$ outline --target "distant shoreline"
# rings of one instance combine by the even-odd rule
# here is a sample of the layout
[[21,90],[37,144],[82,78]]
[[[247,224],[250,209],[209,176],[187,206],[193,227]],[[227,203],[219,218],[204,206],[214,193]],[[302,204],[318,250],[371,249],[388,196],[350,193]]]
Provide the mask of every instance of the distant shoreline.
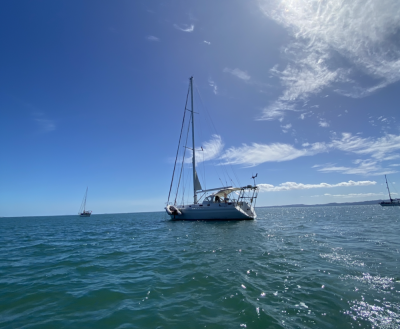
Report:
[[372,200],[370,201],[356,202],[336,203],[316,204],[312,205],[300,204],[284,205],[274,206],[258,206],[255,208],[274,208],[293,207],[315,207],[328,206],[332,206],[359,205],[376,205],[385,200]]

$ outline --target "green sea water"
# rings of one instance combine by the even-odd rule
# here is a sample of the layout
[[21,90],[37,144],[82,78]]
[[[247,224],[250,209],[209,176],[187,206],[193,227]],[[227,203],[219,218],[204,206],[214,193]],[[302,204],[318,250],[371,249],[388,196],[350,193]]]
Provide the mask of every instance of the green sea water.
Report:
[[89,219],[75,216],[0,218],[0,328],[400,328],[400,208],[385,209],[378,205],[330,207],[257,209],[258,217],[256,221],[200,222],[170,222],[162,212],[124,214],[92,215]]

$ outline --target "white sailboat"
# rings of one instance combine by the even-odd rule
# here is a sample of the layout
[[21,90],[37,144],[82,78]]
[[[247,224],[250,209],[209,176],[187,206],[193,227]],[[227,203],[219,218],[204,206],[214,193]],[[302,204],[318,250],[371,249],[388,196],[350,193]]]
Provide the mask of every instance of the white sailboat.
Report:
[[193,96],[193,76],[190,80],[191,108],[190,113],[192,136],[192,167],[193,189],[193,204],[178,204],[175,197],[175,202],[170,202],[171,191],[174,178],[176,162],[179,150],[180,140],[178,146],[178,150],[173,173],[166,209],[167,214],[174,220],[252,220],[256,218],[255,205],[259,190],[255,183],[256,175],[252,177],[254,181],[254,185],[249,185],[242,187],[238,187],[228,186],[203,190],[196,171],[194,121]]
[[92,212],[93,211],[90,211],[86,210],[86,204],[88,188],[87,186],[86,192],[83,199],[79,212],[80,217],[90,217]]
[[387,180],[386,176],[385,174],[385,178],[388,191],[390,201],[389,202],[385,201],[380,202],[380,205],[384,207],[389,206],[400,206],[400,199],[392,199],[390,192],[390,191]]

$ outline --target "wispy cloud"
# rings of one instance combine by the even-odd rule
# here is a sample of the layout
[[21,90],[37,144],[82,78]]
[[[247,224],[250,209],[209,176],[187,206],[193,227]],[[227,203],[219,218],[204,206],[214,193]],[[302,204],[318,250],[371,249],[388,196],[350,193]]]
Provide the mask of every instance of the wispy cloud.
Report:
[[232,74],[233,75],[240,79],[245,81],[249,81],[251,77],[250,76],[248,73],[237,68],[233,69],[228,68],[224,68],[223,72]]
[[211,44],[211,42],[204,40],[203,42],[209,45]]
[[179,30],[185,32],[192,32],[194,31],[194,27],[195,27],[193,24],[189,25],[184,24],[183,27],[180,26],[176,24],[174,24],[174,27]]
[[322,119],[323,120],[318,121],[320,122],[318,123],[320,127],[325,127],[323,128],[329,127],[328,121],[327,123],[326,121]]
[[275,192],[279,191],[300,190],[305,190],[319,188],[326,188],[343,187],[366,186],[374,185],[377,183],[374,181],[353,181],[351,180],[347,182],[343,182],[335,184],[322,183],[316,184],[306,184],[291,182],[282,183],[276,186],[269,184],[260,184],[256,185],[260,188],[260,192]]
[[391,169],[383,168],[377,161],[367,160],[354,161],[355,166],[351,167],[345,166],[337,166],[333,164],[314,166],[319,171],[325,173],[330,173],[335,172],[344,174],[348,174],[380,176],[386,174],[396,173],[397,171]]
[[263,110],[263,115],[257,120],[267,120],[269,121],[277,119],[280,121],[282,121],[285,115],[285,111],[296,111],[295,106],[289,102],[284,102],[280,100],[278,100],[271,105]]
[[[378,1],[368,0],[341,1],[331,0],[322,1],[318,0],[299,0],[295,1],[263,0],[260,5],[261,9],[265,15],[287,29],[293,40],[284,50],[283,54],[290,63],[280,71],[276,66],[270,71],[280,79],[284,90],[277,102],[294,102],[307,99],[311,95],[319,93],[327,87],[333,87],[337,93],[351,97],[364,97],[385,86],[400,80],[400,44],[392,41],[397,38],[400,27],[400,2],[387,0]],[[362,87],[358,80],[361,74],[370,76],[372,83],[366,87]],[[276,111],[277,106],[274,102],[264,111],[269,112],[271,106]]]
[[350,198],[369,197],[380,197],[385,196],[383,192],[379,193],[363,193],[339,194],[334,195],[330,194],[324,194],[324,196],[336,197],[341,198]]
[[[239,147],[232,147],[225,151],[221,158],[224,164],[237,164],[247,166],[255,166],[267,162],[277,162],[293,160],[303,156],[311,156],[316,154],[333,150],[337,150],[354,154],[367,156],[373,158],[354,160],[354,167],[331,165],[333,164],[313,166],[322,172],[340,172],[346,174],[364,174],[381,175],[385,173],[392,173],[397,172],[392,169],[385,169],[379,164],[383,161],[387,161],[396,159],[400,157],[398,153],[400,149],[400,135],[387,135],[377,138],[363,138],[358,136],[354,136],[349,133],[343,133],[340,138],[333,137],[330,142],[303,143],[301,148],[297,148],[292,145],[279,143],[265,144],[254,143],[250,145],[244,144]],[[287,125],[281,127],[287,129]]]
[[56,126],[53,120],[46,119],[42,119],[36,118],[35,120],[39,125],[40,126],[42,131],[45,132],[50,132],[55,130],[56,128]]
[[214,159],[220,155],[223,149],[224,145],[220,136],[215,134],[214,134],[210,140],[206,142],[203,143],[202,148],[200,148],[196,149],[196,160],[198,163],[204,161],[208,161]]
[[314,144],[308,148],[298,149],[288,144],[277,143],[271,144],[262,144],[254,143],[251,145],[244,144],[240,147],[232,147],[225,151],[221,158],[224,161],[223,164],[235,164],[249,166],[255,166],[267,162],[279,162],[292,160],[304,156],[309,156],[324,151],[316,144]]
[[32,113],[34,120],[40,129],[40,131],[46,133],[46,132],[50,132],[56,130],[56,125],[54,120],[48,119],[44,113],[40,112],[36,112]]
[[400,150],[400,135],[387,134],[387,135],[375,139],[373,138],[363,138],[358,136],[354,136],[349,133],[343,133],[340,139],[335,139],[330,143],[330,147],[346,152],[350,152],[362,155],[369,155],[378,160],[389,160],[387,157],[391,155],[392,153]]
[[157,42],[161,40],[157,37],[150,35],[151,36],[147,36],[146,39],[150,41],[154,41]]
[[[202,145],[200,148],[196,148],[196,163],[199,163],[205,161],[209,161],[214,159],[218,157],[221,153],[223,149],[224,145],[220,136],[215,134],[214,134],[210,140],[202,143]],[[185,162],[189,163],[193,162],[191,157],[192,151],[188,149],[190,156],[186,157]]]
[[292,126],[292,124],[287,124],[282,126],[281,124],[282,131],[285,133],[289,132],[288,131]]
[[212,88],[215,95],[218,94],[218,88],[215,82],[212,78],[209,78],[208,81],[210,87]]

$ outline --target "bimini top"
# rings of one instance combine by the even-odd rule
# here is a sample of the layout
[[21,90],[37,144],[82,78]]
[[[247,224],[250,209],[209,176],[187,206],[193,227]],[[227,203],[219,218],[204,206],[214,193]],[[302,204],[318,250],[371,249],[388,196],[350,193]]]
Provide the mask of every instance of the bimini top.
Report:
[[225,198],[226,197],[231,193],[235,191],[239,191],[245,189],[258,189],[258,187],[256,186],[248,185],[244,187],[235,187],[237,188],[231,187],[222,189],[217,192],[211,195],[216,196],[217,196],[221,198]]

